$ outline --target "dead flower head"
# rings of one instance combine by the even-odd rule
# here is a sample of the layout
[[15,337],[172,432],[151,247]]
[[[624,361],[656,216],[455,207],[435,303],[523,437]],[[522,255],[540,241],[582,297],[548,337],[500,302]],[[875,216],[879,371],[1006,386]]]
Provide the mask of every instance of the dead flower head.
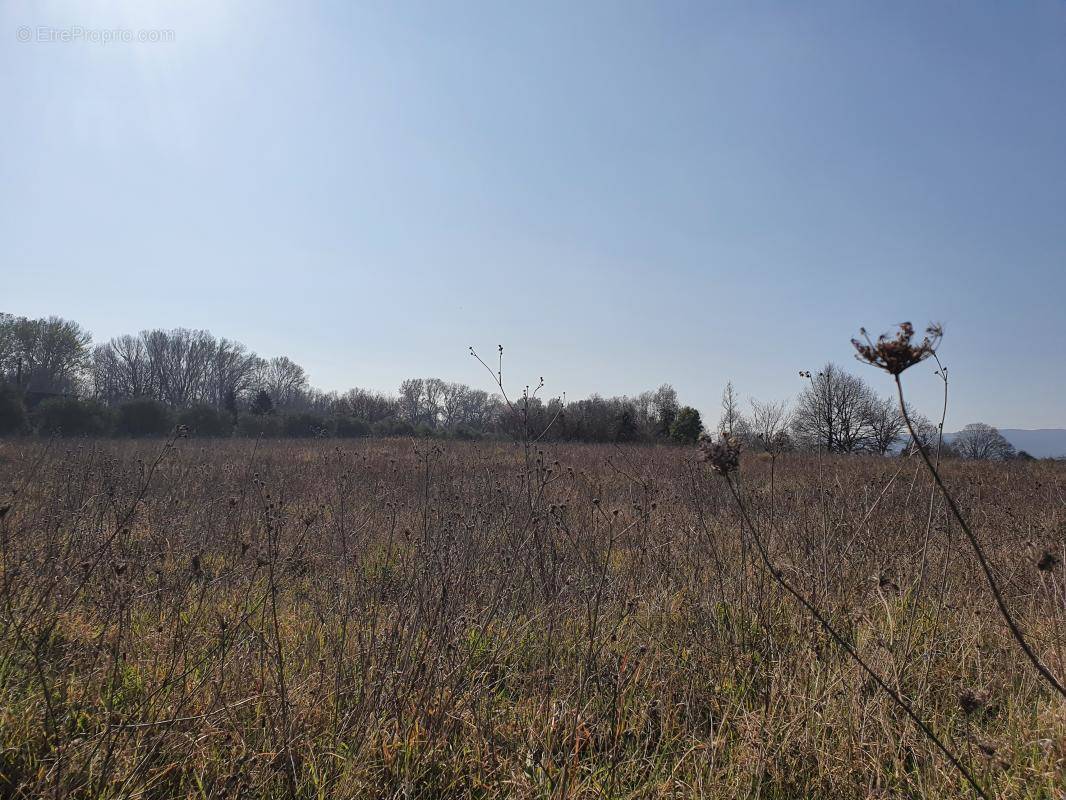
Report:
[[1059,560],[1055,554],[1052,551],[1048,550],[1044,552],[1036,563],[1037,569],[1043,572],[1051,572],[1059,564]]
[[966,715],[971,715],[985,708],[988,702],[988,696],[987,692],[966,689],[959,694],[958,701],[960,707]]
[[698,444],[698,458],[709,465],[711,469],[723,475],[727,475],[737,470],[739,466],[739,462],[741,446],[739,441],[733,437],[723,436],[716,441],[708,437],[701,438]]
[[861,339],[853,339],[852,343],[856,350],[858,359],[894,375],[898,375],[910,367],[933,355],[942,339],[943,331],[939,324],[931,324],[927,327],[925,336],[920,343],[914,343],[915,329],[909,321],[899,324],[899,330],[895,338],[883,333],[874,343],[865,329],[860,329]]

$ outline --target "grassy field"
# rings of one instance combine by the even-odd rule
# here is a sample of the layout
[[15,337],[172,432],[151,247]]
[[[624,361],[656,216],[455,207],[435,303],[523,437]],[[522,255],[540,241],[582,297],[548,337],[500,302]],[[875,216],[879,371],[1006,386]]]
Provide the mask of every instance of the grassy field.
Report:
[[[152,798],[191,797],[614,797],[809,798],[973,797],[961,774],[798,604],[769,579],[727,484],[688,449],[567,445],[525,452],[515,445],[398,440],[278,442],[0,442],[0,795],[7,797]],[[744,503],[774,562],[964,763],[992,797],[1066,797],[1066,704],[1040,678],[1008,634],[971,551],[917,458],[744,457],[738,477]],[[1066,464],[947,464],[944,474],[993,563],[1010,607],[1050,670],[1066,675]]]

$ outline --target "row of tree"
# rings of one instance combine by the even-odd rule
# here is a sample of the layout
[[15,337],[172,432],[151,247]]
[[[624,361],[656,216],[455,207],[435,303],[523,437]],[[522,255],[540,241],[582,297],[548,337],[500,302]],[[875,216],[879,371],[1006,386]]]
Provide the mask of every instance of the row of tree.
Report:
[[[395,396],[356,387],[345,392],[322,392],[311,387],[305,369],[287,357],[262,358],[242,344],[197,329],[151,330],[115,338],[93,348],[91,335],[75,322],[55,317],[33,320],[0,313],[0,375],[9,388],[0,400],[0,432],[36,430],[42,433],[146,435],[165,432],[177,424],[198,435],[300,436],[445,435],[462,437],[533,435],[544,441],[693,442],[706,430],[697,409],[682,405],[669,383],[632,397],[542,398],[528,392],[512,402],[500,394],[432,377],[403,380]],[[894,400],[878,396],[864,380],[829,363],[818,374],[800,373],[808,381],[794,403],[742,401],[731,383],[725,388],[717,432],[742,440],[747,448],[775,452],[791,450],[887,454],[909,444],[905,422]],[[995,429],[978,423],[967,427],[944,451],[974,458],[1009,458],[1014,452]],[[931,447],[939,442],[939,427],[917,413],[912,418],[921,444]]]
[[[500,394],[437,378],[416,378],[403,381],[396,396],[356,387],[344,392],[322,392],[311,387],[305,369],[287,357],[262,358],[240,343],[194,329],[150,330],[114,338],[93,348],[92,337],[78,323],[56,317],[33,320],[0,313],[0,376],[9,387],[7,431],[32,429],[42,432],[143,434],[160,431],[175,423],[213,436],[221,429],[252,435],[358,435],[362,433],[475,436],[516,434],[521,413]],[[703,428],[697,410],[680,406],[675,389],[665,385],[634,398],[593,396],[576,402],[529,400],[523,424],[541,424],[547,439],[597,441],[695,440]]]
[[801,373],[808,383],[791,408],[787,403],[764,403],[752,398],[749,412],[745,413],[731,383],[727,384],[722,396],[722,411],[718,426],[719,433],[736,438],[750,448],[779,452],[795,449],[835,453],[872,453],[883,455],[896,451],[905,453],[915,446],[938,451],[941,457],[957,457],[975,460],[1005,460],[1031,457],[1023,451],[1018,453],[995,427],[979,422],[969,424],[949,439],[942,438],[940,426],[912,408],[908,410],[916,437],[911,437],[907,422],[895,400],[881,397],[860,378],[828,363],[818,374]]

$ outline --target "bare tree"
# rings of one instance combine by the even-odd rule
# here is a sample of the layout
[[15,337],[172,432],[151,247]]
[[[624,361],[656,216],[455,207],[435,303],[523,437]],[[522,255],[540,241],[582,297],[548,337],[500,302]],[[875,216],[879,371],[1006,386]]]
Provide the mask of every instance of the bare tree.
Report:
[[444,395],[447,390],[445,382],[438,378],[428,378],[423,381],[423,421],[428,427],[436,429],[441,423],[444,413],[443,405]]
[[325,416],[337,413],[341,406],[340,395],[335,391],[324,391],[311,387],[299,393],[295,399],[289,406],[289,410],[297,410]]
[[886,454],[901,437],[906,427],[905,421],[896,402],[889,399],[872,396],[865,411],[868,429],[867,442],[867,449],[882,455]]
[[657,424],[654,412],[654,401],[655,393],[651,391],[644,391],[632,398],[632,404],[636,418],[636,422],[644,438],[651,438],[655,435]]
[[181,407],[204,400],[211,357],[215,349],[215,340],[207,331],[178,328],[170,331],[158,330],[145,331],[141,335],[148,361],[155,396],[163,402],[176,407]]
[[1006,460],[1012,458],[1015,454],[1014,448],[995,427],[978,422],[966,425],[960,433],[955,436],[952,442],[953,447],[961,457],[976,460]]
[[793,431],[797,440],[809,448],[832,452],[855,452],[866,447],[869,430],[868,410],[874,395],[863,380],[844,371],[834,364],[827,364],[817,375],[809,377],[809,384],[800,395],[793,419]]
[[91,378],[94,396],[107,402],[115,402],[122,399],[136,397],[155,397],[155,391],[147,351],[142,338],[127,335],[113,339],[95,348],[93,352]]
[[267,392],[276,408],[284,409],[293,407],[300,401],[301,397],[308,389],[309,383],[307,375],[303,368],[285,356],[280,356],[267,360],[259,360],[256,371],[255,382],[256,388]]
[[870,430],[869,410],[875,398],[871,389],[861,378],[838,370],[832,393],[832,403],[835,419],[836,451],[847,453],[856,452],[867,448]]
[[210,357],[207,379],[207,401],[219,409],[226,407],[228,399],[236,399],[249,390],[254,378],[258,360],[254,353],[249,352],[243,344],[222,338],[216,341]]
[[399,389],[399,417],[412,425],[418,425],[423,421],[425,412],[424,398],[425,390],[425,380],[420,379],[407,379],[402,382]]
[[662,437],[669,436],[670,429],[680,408],[677,392],[670,384],[663,383],[653,394],[652,407],[657,423],[657,429],[656,434]]
[[731,381],[726,384],[722,397],[722,412],[718,426],[719,431],[722,435],[743,440],[747,439],[750,432],[748,422],[745,418],[740,408],[740,400]]
[[[928,453],[936,453],[940,438],[940,427],[919,412],[910,412],[912,426],[916,437],[908,437],[902,451],[905,456],[916,452],[916,447],[921,447]],[[945,448],[941,447],[942,455]]]
[[396,400],[382,394],[359,388],[354,388],[344,393],[338,400],[338,407],[349,415],[369,423],[377,422],[396,415],[398,408],[398,404]]
[[219,408],[235,405],[237,398],[251,391],[263,362],[241,343],[213,337],[209,332],[177,329],[171,331],[159,330],[144,331],[138,336],[127,335],[115,338],[92,351],[91,382],[95,396],[108,402],[115,402],[126,398],[149,397],[177,407],[203,403]]
[[440,388],[439,421],[440,426],[449,430],[465,422],[464,415],[466,405],[467,395],[470,391],[469,387],[460,383],[445,383]]
[[495,395],[491,395],[484,390],[467,387],[462,396],[462,408],[457,423],[479,430],[487,430],[496,416],[497,408],[503,405],[502,397]]
[[751,439],[761,447],[771,453],[779,452],[790,449],[791,442],[788,434],[791,418],[786,402],[760,402],[752,398],[751,403],[752,411],[750,425]]

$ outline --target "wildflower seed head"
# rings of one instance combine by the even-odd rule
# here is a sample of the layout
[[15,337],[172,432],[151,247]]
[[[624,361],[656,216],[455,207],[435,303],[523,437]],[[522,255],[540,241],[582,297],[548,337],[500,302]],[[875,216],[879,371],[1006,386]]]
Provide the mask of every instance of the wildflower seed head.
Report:
[[1055,554],[1051,551],[1047,549],[1042,555],[1036,563],[1037,569],[1043,572],[1051,572],[1059,564],[1059,560]]
[[934,354],[943,336],[943,331],[941,325],[932,323],[928,326],[921,342],[914,343],[915,329],[909,321],[899,324],[899,330],[895,338],[883,333],[874,343],[865,329],[860,329],[861,339],[852,339],[859,360],[884,370],[890,374],[897,375]]
[[741,446],[738,439],[728,436],[722,436],[717,441],[709,437],[702,437],[698,443],[698,458],[709,465],[711,469],[724,476],[736,471],[739,467],[739,462]]
[[967,689],[960,693],[958,700],[960,707],[966,715],[971,715],[979,711],[985,707],[988,701],[987,693],[970,689]]

